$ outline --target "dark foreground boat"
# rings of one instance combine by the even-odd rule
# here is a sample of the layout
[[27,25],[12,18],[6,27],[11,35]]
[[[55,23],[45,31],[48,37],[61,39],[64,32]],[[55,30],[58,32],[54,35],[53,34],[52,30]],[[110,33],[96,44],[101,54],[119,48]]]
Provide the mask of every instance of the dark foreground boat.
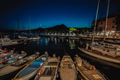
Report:
[[60,66],[60,76],[61,80],[77,80],[77,73],[75,72],[77,72],[73,61],[72,58],[68,55],[64,55],[61,61]]
[[36,59],[31,62],[31,63],[27,65],[21,70],[20,70],[12,80],[28,80],[37,74],[39,70],[42,66],[45,60],[46,61],[48,57],[48,54],[44,53],[46,54],[44,54],[40,56]]
[[60,57],[57,58],[54,54],[53,57],[49,57],[47,61],[46,60],[44,64],[43,65],[43,66],[39,71],[37,75],[36,75],[34,80],[56,80],[57,70],[58,72],[58,66],[60,61]]
[[86,60],[82,59],[77,55],[75,56],[77,57],[74,57],[77,70],[78,70],[85,80],[107,80],[95,67],[94,65],[89,64]]
[[15,53],[4,57],[0,58],[0,68],[4,67],[4,66],[16,61],[19,59],[20,59],[26,56],[28,54],[23,51],[21,51],[21,54]]
[[19,70],[30,63],[38,57],[38,54],[35,54],[31,55],[27,57],[23,58],[19,60],[9,64],[0,69],[0,79],[2,79],[17,71]]

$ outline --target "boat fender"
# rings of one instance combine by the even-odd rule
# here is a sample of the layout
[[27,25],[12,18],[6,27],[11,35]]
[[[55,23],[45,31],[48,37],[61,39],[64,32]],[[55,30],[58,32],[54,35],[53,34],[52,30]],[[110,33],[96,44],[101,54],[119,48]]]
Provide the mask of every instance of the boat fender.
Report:
[[90,70],[93,70],[91,69],[96,70],[94,65],[91,65]]
[[44,70],[40,69],[38,75],[43,75],[43,71]]

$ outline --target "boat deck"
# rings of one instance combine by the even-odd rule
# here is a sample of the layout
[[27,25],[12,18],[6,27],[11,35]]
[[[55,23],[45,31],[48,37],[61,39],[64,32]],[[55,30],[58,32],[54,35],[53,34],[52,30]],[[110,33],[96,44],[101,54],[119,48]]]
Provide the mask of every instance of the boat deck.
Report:
[[22,77],[29,74],[37,69],[38,68],[32,68],[34,67],[30,68],[32,67],[28,67],[22,71],[17,77],[18,78]]
[[39,76],[35,79],[38,80],[53,80],[54,76],[55,76],[56,68],[54,67],[55,68],[51,67],[50,68],[46,68],[44,72],[42,73],[44,74]]
[[84,50],[90,52],[94,54],[96,54],[106,57],[114,59],[120,60],[120,57],[114,57],[116,58],[106,55],[104,55],[100,52],[93,50],[93,51],[82,48]]
[[77,76],[75,70],[73,69],[60,69],[60,76],[62,79],[63,80],[76,80]]
[[88,70],[82,66],[81,68],[79,65],[79,68],[85,76],[88,76],[86,77],[92,80],[105,80],[101,73],[99,71],[95,70]]

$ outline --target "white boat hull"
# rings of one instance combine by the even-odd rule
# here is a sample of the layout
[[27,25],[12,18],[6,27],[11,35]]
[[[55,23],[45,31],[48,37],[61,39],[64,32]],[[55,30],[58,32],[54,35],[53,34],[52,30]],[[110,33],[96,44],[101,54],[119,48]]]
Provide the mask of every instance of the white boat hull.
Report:
[[85,53],[89,55],[97,58],[100,59],[107,61],[116,63],[120,63],[120,60],[118,60],[111,58],[106,57],[92,53],[85,50],[81,48],[77,48],[80,50]]

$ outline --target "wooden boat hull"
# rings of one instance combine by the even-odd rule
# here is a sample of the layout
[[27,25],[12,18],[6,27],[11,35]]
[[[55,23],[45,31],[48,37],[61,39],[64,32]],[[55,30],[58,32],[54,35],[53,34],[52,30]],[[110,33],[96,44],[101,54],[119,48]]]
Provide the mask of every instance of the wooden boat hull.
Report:
[[60,66],[60,71],[59,69],[60,75],[60,79],[63,80],[77,80],[77,76],[76,69],[74,63],[72,59],[69,55],[64,55],[61,61]]
[[24,66],[14,71],[9,73],[2,76],[0,76],[0,79],[4,79],[7,78],[7,77],[12,75],[15,74],[24,67]]
[[86,50],[82,48],[78,48],[78,49],[86,54],[87,54],[96,58],[107,61],[115,63],[119,63],[120,65],[120,60],[117,60],[113,58],[107,57],[101,55],[95,54]]
[[76,67],[79,72],[85,80],[106,80],[105,76],[100,73],[95,67],[95,66],[90,64],[85,60],[84,60],[77,55],[75,58],[74,56]]
[[[4,76],[10,75],[10,74],[15,72],[16,71],[20,70],[21,69],[25,66],[27,65],[35,59],[34,57],[34,59],[29,61],[22,65],[18,67],[10,66],[14,63],[11,63],[7,65],[0,69],[1,72],[0,77],[0,78],[4,78]],[[19,60],[19,61],[14,61],[16,62],[18,62],[21,60],[25,59],[32,56],[28,56],[28,57],[26,57],[22,59]],[[8,68],[9,72],[5,72],[7,73],[3,72],[6,68],[7,70]],[[9,70],[9,68],[12,68],[12,70]],[[38,57],[37,54],[36,57]]]
[[[33,61],[28,65],[23,68],[14,78],[13,80],[28,80],[34,76],[39,72],[39,70],[42,66],[39,67],[35,69],[36,70],[24,76],[17,78],[16,77],[24,70],[29,66],[33,64],[35,60]],[[41,55],[41,56],[36,59],[36,60],[42,58],[42,56],[46,57],[47,59],[47,55],[45,56],[46,55]],[[41,61],[41,63],[42,63],[42,62]],[[43,61],[43,63],[44,63],[44,62]]]
[[[13,57],[12,57],[10,59],[6,59],[7,62],[5,62],[5,64],[3,62],[2,65],[0,64],[0,70],[1,68],[11,63],[17,61],[19,59],[23,58],[24,57],[27,55],[25,52],[24,54],[19,54]],[[21,55],[22,57],[20,57]],[[19,57],[20,57],[20,58]],[[15,58],[15,59],[14,58]],[[12,60],[12,61],[11,61]]]
[[40,73],[41,70],[43,73],[42,75],[37,74],[34,79],[35,80],[56,80],[56,77],[58,69],[59,62],[59,58],[58,58],[54,56],[55,57],[51,57],[47,59],[48,60],[44,62],[43,66],[42,66],[40,71],[38,72]]

